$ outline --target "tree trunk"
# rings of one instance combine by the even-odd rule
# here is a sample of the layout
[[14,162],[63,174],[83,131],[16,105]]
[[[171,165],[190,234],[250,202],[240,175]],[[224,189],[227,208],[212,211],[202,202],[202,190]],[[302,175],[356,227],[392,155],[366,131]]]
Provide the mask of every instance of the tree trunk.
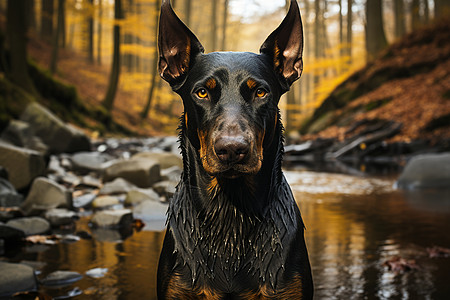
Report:
[[212,0],[212,4],[211,21],[210,39],[211,41],[211,51],[215,51],[217,47],[217,1],[219,0]]
[[382,0],[367,0],[366,5],[366,44],[367,56],[368,60],[374,59],[379,52],[383,50],[387,46],[387,42],[385,34],[383,27],[382,12]]
[[343,26],[343,22],[342,7],[342,0],[339,0],[338,5],[339,3],[339,41],[340,55],[341,57],[344,56],[345,52],[344,45]]
[[347,0],[347,32],[346,36],[347,40],[347,45],[346,50],[347,48],[347,54],[349,58],[348,65],[350,66],[352,63],[352,35],[353,15],[352,10],[353,4],[353,0]]
[[88,0],[89,6],[88,25],[88,50],[87,48],[88,54],[88,60],[90,63],[94,63],[94,16],[93,18],[94,10],[94,1],[92,0]]
[[103,11],[102,4],[102,0],[99,0],[98,5],[98,15],[97,34],[97,62],[100,66],[101,62],[101,52],[102,46],[101,48],[102,38],[102,21]]
[[58,14],[56,31],[54,33],[53,42],[53,46],[51,59],[50,68],[51,73],[53,74],[56,72],[57,68],[58,53],[59,47],[59,42],[62,36],[63,24],[63,18],[64,12],[65,0],[58,0],[58,10],[57,14]]
[[413,30],[419,28],[421,24],[420,11],[420,1],[418,0],[412,0],[411,5],[411,27]]
[[11,81],[21,87],[34,96],[38,96],[38,93],[30,77],[29,77],[27,61],[26,42],[26,1],[8,0],[7,5],[7,31],[9,43],[10,59],[10,72],[8,72],[8,76]]
[[405,17],[404,0],[394,0],[394,8],[395,28],[395,37],[398,38],[402,37],[406,32]]
[[41,37],[47,40],[51,40],[53,33],[53,19],[54,5],[54,1],[52,0],[42,0],[41,13]]
[[229,0],[224,0],[223,20],[222,33],[222,39],[221,50],[224,51],[226,50],[226,38],[227,28],[228,22],[227,24],[228,16],[228,12]]
[[[114,42],[113,50],[113,59],[108,88],[105,98],[102,104],[108,111],[112,110],[115,97],[117,90],[120,72],[120,26],[116,23],[113,30],[113,44]],[[122,18],[122,9],[121,0],[115,0],[114,16],[116,21]]]
[[155,25],[154,38],[155,52],[153,57],[152,68],[151,72],[152,72],[151,82],[148,95],[147,102],[141,114],[141,119],[147,119],[153,100],[156,83],[157,74],[158,66],[159,55],[158,50],[158,38],[159,26],[158,28],[159,20],[159,11],[161,4],[161,0],[156,0],[155,9]]
[[35,1],[33,0],[26,0],[26,10],[27,8],[26,17],[26,21],[27,23],[26,28],[31,28],[36,29],[37,25],[35,11]]
[[191,12],[192,2],[191,0],[185,0],[185,5],[184,9],[185,13],[185,18],[184,22],[189,28],[190,26]]

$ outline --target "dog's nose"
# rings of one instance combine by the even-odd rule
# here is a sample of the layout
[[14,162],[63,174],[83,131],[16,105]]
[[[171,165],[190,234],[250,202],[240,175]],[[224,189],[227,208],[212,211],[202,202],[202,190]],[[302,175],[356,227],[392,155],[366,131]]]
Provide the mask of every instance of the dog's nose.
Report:
[[243,160],[246,156],[249,151],[249,143],[245,141],[244,137],[240,136],[221,136],[216,140],[214,145],[214,149],[218,157],[222,162],[231,163],[236,163]]

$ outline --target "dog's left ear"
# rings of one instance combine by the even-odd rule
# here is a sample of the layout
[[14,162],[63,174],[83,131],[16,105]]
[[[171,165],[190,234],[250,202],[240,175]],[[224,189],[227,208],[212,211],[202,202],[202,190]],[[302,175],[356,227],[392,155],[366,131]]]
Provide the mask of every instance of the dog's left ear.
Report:
[[289,90],[289,86],[300,77],[303,69],[302,57],[303,43],[303,34],[301,18],[299,8],[296,0],[291,0],[289,11],[283,21],[277,29],[272,32],[260,48],[260,53],[268,55],[273,59],[273,65],[275,72],[279,74],[284,79],[288,86],[285,88]]

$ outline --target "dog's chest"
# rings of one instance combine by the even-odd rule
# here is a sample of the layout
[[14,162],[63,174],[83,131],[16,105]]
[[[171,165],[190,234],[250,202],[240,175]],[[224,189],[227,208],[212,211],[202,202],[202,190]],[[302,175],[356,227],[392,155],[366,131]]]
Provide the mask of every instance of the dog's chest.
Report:
[[216,285],[232,290],[236,284],[243,284],[235,281],[244,277],[248,285],[251,281],[255,285],[267,284],[273,288],[283,272],[286,259],[286,248],[281,245],[288,245],[297,227],[294,216],[293,201],[287,201],[288,205],[278,197],[274,197],[271,207],[263,217],[259,218],[251,217],[231,206],[222,205],[218,208],[207,213],[198,213],[190,202],[179,203],[175,197],[172,207],[169,211],[169,225],[175,240],[175,248],[177,264],[176,268],[182,269],[184,274],[190,274],[190,282],[193,286],[200,282],[201,284]]

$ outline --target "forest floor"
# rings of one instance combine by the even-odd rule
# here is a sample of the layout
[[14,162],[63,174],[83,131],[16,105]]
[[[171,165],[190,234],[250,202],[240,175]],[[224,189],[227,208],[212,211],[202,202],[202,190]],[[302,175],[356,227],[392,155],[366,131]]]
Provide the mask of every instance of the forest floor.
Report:
[[380,129],[384,129],[381,123],[394,122],[401,126],[399,132],[390,136],[384,141],[388,143],[403,142],[409,142],[417,140],[426,140],[432,143],[450,139],[450,20],[447,19],[430,26],[414,31],[392,45],[377,58],[337,87],[316,111],[314,115],[302,129],[304,140],[336,138],[340,141],[344,141],[378,123]]
[[[76,87],[79,96],[83,104],[90,108],[100,108],[107,90],[110,71],[110,62],[104,62],[101,64],[89,62],[85,54],[62,48],[59,50],[57,71],[55,77],[62,82]],[[169,121],[173,124],[162,123],[159,117],[152,117],[141,120],[140,113],[144,106],[147,99],[147,94],[143,98],[142,90],[122,89],[121,78],[119,78],[119,85],[111,114],[114,122],[127,129],[134,134],[144,136],[175,135],[178,121],[178,117],[174,117]],[[28,44],[28,55],[42,69],[46,70],[50,64],[50,59],[52,51],[52,46],[31,34]],[[84,120],[89,124],[91,128],[95,128],[98,121],[88,117]],[[180,108],[176,107],[174,112],[181,114]],[[169,87],[161,87],[165,90],[169,91]],[[153,110],[149,114],[157,114]],[[150,83],[150,77],[147,82]]]

